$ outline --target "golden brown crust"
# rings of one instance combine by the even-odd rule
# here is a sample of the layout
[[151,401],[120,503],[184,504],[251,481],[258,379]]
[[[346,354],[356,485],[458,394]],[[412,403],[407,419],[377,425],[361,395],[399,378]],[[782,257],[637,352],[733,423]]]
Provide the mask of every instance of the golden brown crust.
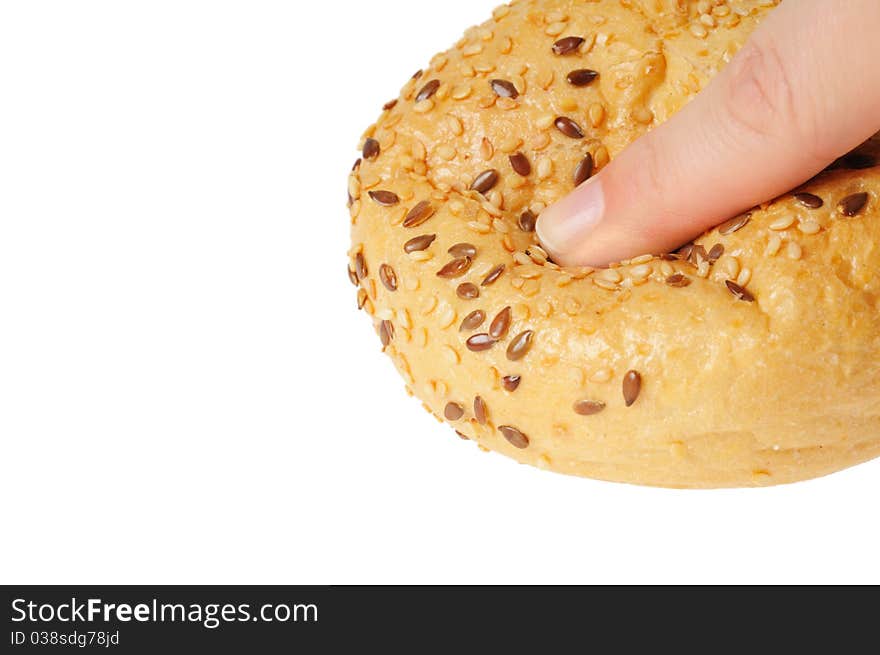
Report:
[[363,136],[364,156],[349,181],[353,230],[350,275],[359,286],[358,304],[372,316],[382,342],[412,391],[433,414],[482,446],[543,468],[604,479],[676,487],[756,486],[790,482],[828,473],[880,455],[880,317],[880,287],[873,274],[880,264],[877,215],[880,169],[841,167],[824,175],[786,196],[701,237],[679,258],[642,257],[604,270],[562,269],[547,260],[531,230],[536,213],[574,188],[574,181],[603,166],[636,138],[680,109],[734,54],[773,3],[669,0],[523,1],[497,8],[491,21],[469,30],[454,48],[433,58],[430,68],[406,84],[399,98]]

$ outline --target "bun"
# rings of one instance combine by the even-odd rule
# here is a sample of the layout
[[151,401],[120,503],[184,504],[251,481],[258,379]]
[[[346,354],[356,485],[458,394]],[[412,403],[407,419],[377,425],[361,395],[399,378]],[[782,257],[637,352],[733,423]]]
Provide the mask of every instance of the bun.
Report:
[[628,144],[684,106],[729,60],[774,3],[670,0],[544,1],[519,1],[495,10],[492,20],[469,30],[453,49],[435,56],[426,70],[413,77],[363,137],[361,158],[348,180],[353,238],[349,274],[384,346],[409,388],[430,412],[477,445],[544,469],[608,480],[673,487],[765,486],[820,476],[880,455],[880,246],[880,169],[875,168],[876,142],[869,143],[802,188],[723,224],[672,255],[639,257],[602,270],[559,268],[538,245],[533,226],[541,210],[608,163]]

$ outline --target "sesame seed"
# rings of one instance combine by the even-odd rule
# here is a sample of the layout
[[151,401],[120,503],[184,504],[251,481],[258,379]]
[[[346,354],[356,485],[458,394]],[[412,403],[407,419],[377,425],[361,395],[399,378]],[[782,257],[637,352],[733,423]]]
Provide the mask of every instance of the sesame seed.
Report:
[[468,315],[463,321],[460,327],[460,332],[466,332],[473,331],[480,327],[486,321],[486,315],[484,311],[480,310],[475,310]]
[[490,326],[489,333],[490,336],[497,341],[504,339],[508,332],[512,321],[512,308],[508,306],[499,313],[492,322]]
[[869,199],[868,193],[863,192],[850,195],[843,199],[838,205],[838,211],[843,215],[847,217],[853,217],[858,215],[865,207]]
[[789,259],[797,261],[801,259],[803,252],[801,246],[797,243],[792,241],[787,244],[786,253]]
[[623,394],[625,401],[627,407],[631,407],[638,399],[640,395],[642,387],[642,379],[641,374],[636,371],[632,370],[625,375],[623,383]]
[[429,201],[425,200],[420,202],[408,212],[403,222],[403,228],[412,228],[417,227],[423,224],[433,216],[435,212],[433,207]]
[[555,54],[561,56],[569,55],[575,53],[585,41],[584,37],[570,36],[561,39],[555,42],[552,49]]
[[528,177],[531,173],[532,167],[526,155],[521,152],[518,152],[509,156],[509,160],[512,167],[515,172],[522,177]]
[[368,292],[362,288],[358,290],[357,306],[358,310],[362,310],[365,306],[368,299]]
[[740,285],[733,281],[729,280],[725,282],[725,283],[729,291],[740,300],[747,302],[755,302],[755,297],[750,292]]
[[720,233],[725,236],[732,234],[742,229],[750,222],[752,214],[749,212],[731,219],[722,224],[718,229]]
[[499,179],[499,174],[497,170],[489,169],[479,174],[474,180],[470,187],[470,189],[478,192],[484,195],[494,188]]
[[666,284],[671,287],[678,288],[684,288],[690,286],[692,282],[690,278],[680,273],[669,276],[666,280]]
[[593,70],[587,69],[578,69],[570,72],[567,76],[567,81],[572,85],[578,87],[582,87],[590,85],[599,77],[599,73]]
[[389,207],[397,205],[400,201],[398,195],[390,191],[382,190],[378,190],[376,191],[370,191],[369,194],[373,201],[382,206]]
[[362,154],[364,159],[369,160],[374,160],[379,156],[381,149],[379,142],[373,138],[367,138],[364,143]]
[[507,358],[511,361],[518,361],[524,358],[532,348],[535,333],[530,330],[520,334],[512,340],[507,350]]
[[478,298],[480,294],[479,288],[474,283],[463,283],[458,287],[456,292],[458,297],[464,300],[472,300]]
[[573,407],[576,414],[583,416],[592,416],[600,413],[605,410],[606,404],[603,402],[591,400],[582,400],[575,403]]
[[490,85],[495,94],[502,98],[517,99],[520,93],[511,81],[500,79],[494,79],[490,81]]
[[484,279],[481,284],[482,287],[486,287],[490,286],[496,282],[502,275],[505,271],[506,265],[502,264],[495,267]]
[[521,214],[518,220],[518,226],[523,232],[530,233],[534,232],[536,227],[537,217],[535,213],[530,210],[527,210]]
[[574,183],[576,187],[582,184],[592,177],[594,169],[594,161],[591,154],[587,154],[575,168],[574,177]]
[[415,98],[416,103],[422,102],[431,98],[436,93],[440,86],[440,81],[435,79],[430,81],[421,88]]
[[772,234],[769,239],[767,246],[764,252],[765,256],[775,256],[779,251],[781,247],[782,243],[781,237],[777,234]]
[[469,350],[473,352],[481,352],[489,350],[495,345],[496,341],[488,334],[482,333],[483,334],[478,334],[468,339],[466,344]]
[[528,437],[518,429],[511,426],[500,426],[498,429],[509,443],[516,448],[521,449],[527,449],[530,443]]
[[461,419],[464,415],[464,410],[462,406],[454,402],[450,402],[445,406],[444,414],[447,420],[452,421],[457,421]]
[[393,292],[397,291],[398,286],[398,282],[396,274],[392,267],[386,264],[381,264],[379,276],[383,284],[389,291]]
[[438,277],[448,279],[453,279],[463,276],[470,268],[473,260],[469,257],[461,257],[453,260],[444,266],[437,274]]
[[422,235],[409,240],[404,246],[404,251],[408,254],[423,251],[430,247],[437,238],[437,234],[425,234],[427,235]]
[[576,139],[581,139],[585,136],[583,131],[579,125],[575,121],[567,117],[561,116],[555,119],[554,124],[559,131],[566,136]]
[[505,376],[502,380],[502,385],[505,390],[512,393],[517,390],[521,383],[521,376],[515,375],[511,375],[509,376]]
[[796,219],[794,215],[790,215],[779,218],[774,221],[770,223],[769,228],[776,231],[782,231],[786,230],[791,227],[794,223]]
[[812,209],[818,209],[824,206],[824,201],[819,197],[810,193],[799,193],[794,195],[795,200],[796,200],[805,207]]
[[799,223],[798,228],[802,233],[809,235],[813,235],[818,234],[821,230],[821,226],[816,220],[812,219],[808,219]]

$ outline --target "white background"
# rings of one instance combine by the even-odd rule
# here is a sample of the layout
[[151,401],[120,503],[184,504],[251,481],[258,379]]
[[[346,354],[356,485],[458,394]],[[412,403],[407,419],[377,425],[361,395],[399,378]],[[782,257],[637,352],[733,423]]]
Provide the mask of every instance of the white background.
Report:
[[880,462],[817,481],[768,491],[691,492],[642,489],[562,477],[525,468],[460,441],[407,397],[366,318],[355,311],[355,294],[345,274],[348,227],[344,188],[359,135],[411,74],[492,10],[492,0],[445,0],[442,9],[413,1],[274,2],[156,1],[146,2],[0,2],[0,583],[320,583],[879,582],[877,504]]

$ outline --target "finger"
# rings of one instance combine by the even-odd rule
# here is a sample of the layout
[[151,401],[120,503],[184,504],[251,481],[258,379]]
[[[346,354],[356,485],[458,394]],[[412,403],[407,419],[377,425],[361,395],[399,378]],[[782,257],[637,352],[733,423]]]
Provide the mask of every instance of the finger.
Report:
[[537,226],[539,238],[558,263],[570,265],[601,265],[633,256],[675,248],[726,219],[785,192],[811,177],[880,130],[880,68],[873,64],[880,60],[880,3],[875,0],[787,0],[767,17],[729,66],[687,106],[667,122],[630,145],[598,175],[543,212]]

